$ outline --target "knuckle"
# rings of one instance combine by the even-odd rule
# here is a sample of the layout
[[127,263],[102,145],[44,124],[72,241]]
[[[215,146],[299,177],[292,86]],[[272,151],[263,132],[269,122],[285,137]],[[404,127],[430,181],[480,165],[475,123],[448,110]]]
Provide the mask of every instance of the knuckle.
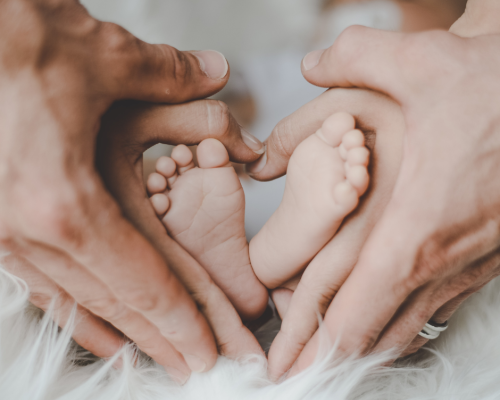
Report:
[[396,56],[399,64],[407,71],[407,78],[418,84],[425,80],[426,86],[433,87],[428,83],[437,84],[441,84],[448,82],[462,73],[461,51],[459,50],[457,39],[444,32],[436,31],[432,31],[411,35],[404,36]]
[[102,297],[89,298],[84,300],[80,302],[81,305],[95,314],[106,320],[111,321],[115,321],[121,319],[126,311],[126,307],[123,305],[116,299],[111,296],[100,296]]
[[123,83],[128,81],[132,75],[137,74],[138,62],[142,57],[138,57],[139,49],[139,41],[133,35],[117,24],[106,22],[101,22],[99,26],[99,34],[97,35],[98,45],[104,58],[105,67],[113,77],[115,82]]
[[63,290],[52,293],[49,292],[50,288],[49,290],[45,290],[45,293],[39,291],[31,293],[29,299],[31,303],[42,310],[47,311],[50,309],[60,309],[67,300],[66,294],[62,291]]
[[358,52],[362,51],[362,46],[359,46],[359,43],[365,39],[366,32],[366,28],[362,26],[357,25],[353,25],[345,29],[338,37],[333,44],[332,49],[337,57],[337,59],[343,60],[348,63]]
[[229,132],[231,118],[231,114],[229,108],[227,104],[221,101],[217,100],[211,100],[206,103],[207,107],[207,130],[209,137],[214,138],[220,140],[227,136]]
[[411,265],[407,272],[407,273],[403,280],[403,284],[401,287],[409,293],[437,278],[444,271],[447,264],[447,258],[444,250],[440,242],[431,237],[425,240],[419,247]]
[[275,127],[268,142],[268,146],[272,147],[275,153],[280,155],[284,158],[290,158],[295,150],[295,141],[292,133],[294,127],[290,118],[285,118]]
[[161,46],[162,49],[166,54],[168,60],[171,60],[171,79],[173,79],[175,83],[178,87],[186,87],[191,82],[192,78],[192,66],[190,61],[186,54],[170,46]]
[[126,291],[126,296],[128,305],[129,304],[135,309],[141,312],[145,312],[146,313],[154,311],[158,309],[160,302],[159,296],[146,290],[145,288],[134,288]]
[[135,41],[135,37],[126,30],[120,26],[116,24],[108,22],[102,22],[100,25],[100,33],[99,38],[105,46],[107,52],[122,54],[129,53],[131,45],[133,45]]

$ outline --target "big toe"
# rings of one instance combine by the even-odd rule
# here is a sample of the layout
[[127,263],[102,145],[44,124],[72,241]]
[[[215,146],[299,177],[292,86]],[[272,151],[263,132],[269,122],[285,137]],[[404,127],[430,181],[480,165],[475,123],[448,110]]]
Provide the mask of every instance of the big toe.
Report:
[[321,128],[318,130],[317,135],[321,137],[328,144],[333,147],[339,146],[345,133],[354,129],[355,127],[355,121],[354,117],[350,114],[346,112],[339,112],[334,114],[325,120]]
[[227,151],[224,145],[219,141],[215,139],[210,138],[203,141],[198,145],[197,152],[198,163],[201,168],[215,168],[227,166],[229,163],[229,156]]

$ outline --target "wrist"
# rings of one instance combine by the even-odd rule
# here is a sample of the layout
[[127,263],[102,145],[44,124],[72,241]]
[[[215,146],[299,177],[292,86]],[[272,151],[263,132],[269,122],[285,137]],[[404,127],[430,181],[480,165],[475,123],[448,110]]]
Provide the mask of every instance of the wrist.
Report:
[[500,33],[500,1],[496,0],[468,0],[465,12],[453,25],[450,29],[450,32],[466,37],[470,37],[487,34]]

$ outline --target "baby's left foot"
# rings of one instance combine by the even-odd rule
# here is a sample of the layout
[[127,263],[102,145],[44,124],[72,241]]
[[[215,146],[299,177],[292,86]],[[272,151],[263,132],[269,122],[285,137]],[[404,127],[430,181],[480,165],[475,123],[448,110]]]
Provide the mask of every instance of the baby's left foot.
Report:
[[170,236],[189,252],[208,272],[217,285],[224,291],[243,319],[254,319],[261,315],[267,304],[268,297],[266,288],[261,284],[253,272],[250,262],[248,245],[245,234],[244,223],[245,202],[243,190],[237,175],[229,160],[228,154],[223,144],[214,139],[207,139],[198,145],[197,154],[199,167],[195,167],[191,151],[186,146],[180,145],[173,150],[171,157],[161,157],[156,164],[156,172],[149,176],[147,185],[153,207],[165,226]]

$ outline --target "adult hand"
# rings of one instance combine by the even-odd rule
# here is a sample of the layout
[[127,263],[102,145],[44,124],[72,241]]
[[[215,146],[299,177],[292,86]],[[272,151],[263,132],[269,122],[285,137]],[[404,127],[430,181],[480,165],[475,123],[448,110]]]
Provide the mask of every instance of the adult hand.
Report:
[[[350,354],[384,350],[396,347],[402,355],[416,350],[425,340],[416,335],[431,317],[438,323],[448,319],[461,302],[500,272],[500,188],[496,174],[500,161],[500,112],[496,106],[500,100],[500,36],[496,34],[467,38],[444,32],[430,32],[408,35],[378,31],[360,27],[351,27],[325,52],[313,52],[303,60],[303,73],[307,80],[319,86],[365,87],[386,93],[401,104],[407,128],[400,174],[388,205],[365,244],[353,271],[335,296],[325,315],[324,326],[333,340],[338,340],[340,351]],[[268,139],[267,163],[255,176],[261,179],[269,179],[284,172],[287,156],[297,139],[289,138],[285,147],[281,136]],[[479,21],[470,16],[474,6],[490,6],[498,21],[498,2],[472,2],[465,17],[455,27],[453,32],[468,34],[475,31],[466,22]],[[302,352],[291,373],[297,372],[312,363],[318,346],[318,331]],[[495,32],[482,29],[481,33]]]
[[[181,381],[185,380],[191,371],[209,370],[215,363],[217,351],[210,327],[192,299],[160,254],[122,215],[120,208],[106,190],[95,168],[95,145],[101,117],[114,101],[122,99],[177,103],[208,96],[220,90],[228,80],[228,65],[223,56],[215,52],[180,52],[168,45],[150,45],[138,40],[119,26],[94,20],[79,3],[71,0],[8,0],[0,2],[0,120],[0,246],[12,253],[3,263],[9,270],[26,279],[31,291],[31,301],[45,310],[55,295],[60,296],[56,305],[59,324],[64,325],[75,299],[78,303],[76,341],[99,356],[112,356],[122,343],[124,338],[114,327],[130,338]],[[242,163],[254,160],[258,155],[244,144],[238,129],[231,129],[226,138],[233,157]],[[222,113],[199,115],[221,117]]]
[[238,314],[224,293],[212,280],[206,270],[187,253],[179,244],[169,237],[165,228],[151,206],[151,202],[145,188],[143,177],[143,152],[158,142],[174,145],[181,144],[197,144],[207,138],[217,138],[238,153],[240,128],[224,103],[213,100],[199,100],[193,102],[176,105],[156,105],[148,103],[126,101],[115,104],[108,112],[103,119],[97,147],[97,165],[107,188],[118,202],[125,215],[163,255],[169,266],[187,289],[208,321],[215,336],[220,353],[231,358],[236,358],[245,354],[258,354],[263,352],[255,338],[243,324]]

